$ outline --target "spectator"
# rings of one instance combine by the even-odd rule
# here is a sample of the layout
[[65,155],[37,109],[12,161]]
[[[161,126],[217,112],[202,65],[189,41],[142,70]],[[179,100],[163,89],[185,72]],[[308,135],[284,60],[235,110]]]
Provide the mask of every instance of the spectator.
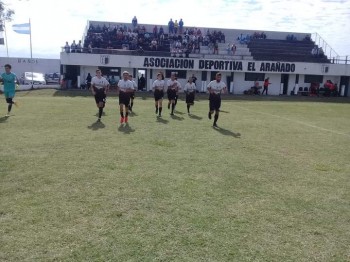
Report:
[[197,78],[196,77],[193,73],[192,75],[192,82],[196,85]]
[[269,81],[269,77],[264,80],[263,89],[262,96],[264,93],[265,91],[267,96],[268,94],[268,87],[271,83]]
[[177,34],[178,30],[178,24],[177,20],[175,20],[174,25],[174,34]]
[[216,52],[217,56],[219,53],[219,49],[217,40],[214,45],[214,55]]
[[164,30],[162,26],[160,26],[159,31],[160,36],[162,34],[164,34]]
[[228,43],[227,50],[227,55],[230,55],[231,53],[231,45],[232,44]]
[[132,24],[134,29],[137,27],[138,23],[136,16],[134,16],[134,18],[132,20]]
[[182,19],[182,17],[179,22],[179,34],[183,35],[181,34],[183,34],[183,29],[184,23]]
[[234,56],[237,48],[234,42],[231,46],[231,51],[233,56]]
[[144,89],[146,85],[146,81],[144,75],[142,74],[138,81],[139,82],[138,85],[138,90],[144,91]]
[[158,35],[158,29],[156,24],[153,29],[153,33],[154,37],[157,37]]
[[158,49],[158,47],[156,39],[153,39],[151,43],[151,46],[150,47],[152,51],[157,51]]
[[66,43],[64,47],[64,49],[66,53],[70,53],[70,46],[66,40]]
[[76,51],[79,53],[83,52],[82,51],[82,42],[80,39],[76,47]]
[[91,86],[91,83],[92,77],[90,73],[89,72],[86,78],[87,89],[90,90]]
[[77,48],[77,45],[74,39],[73,42],[71,45],[71,52],[74,53],[75,53]]
[[311,52],[312,56],[316,57],[318,54],[318,50],[317,46],[314,46]]
[[311,40],[311,36],[309,34],[305,36],[303,40],[304,41],[310,42]]
[[90,42],[88,46],[88,52],[91,53],[92,53],[92,43]]
[[324,56],[324,52],[321,46],[318,50],[318,56],[321,58],[325,57]]
[[171,18],[170,21],[168,23],[168,31],[171,36],[174,32],[174,23]]

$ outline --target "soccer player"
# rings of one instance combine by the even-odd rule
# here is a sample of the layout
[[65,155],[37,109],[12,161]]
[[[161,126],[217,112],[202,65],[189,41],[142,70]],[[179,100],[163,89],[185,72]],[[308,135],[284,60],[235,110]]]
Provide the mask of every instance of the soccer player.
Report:
[[99,70],[98,68],[96,71],[96,76],[93,77],[91,81],[92,89],[91,87],[92,94],[93,94],[95,98],[96,104],[99,110],[98,115],[98,120],[96,121],[100,122],[102,117],[103,109],[105,106],[106,101],[106,97],[109,87],[109,83],[106,78],[102,77],[100,68]]
[[13,99],[15,95],[15,91],[16,85],[18,82],[16,75],[10,71],[12,68],[10,64],[7,64],[3,67],[5,68],[5,72],[1,74],[1,81],[3,82],[4,88],[4,94],[6,101],[8,104],[8,111],[6,115],[4,116],[8,117],[10,116],[11,108],[12,110],[12,106],[14,103],[17,107],[18,106],[17,102],[13,100]]
[[194,78],[190,77],[184,88],[184,92],[186,93],[186,97],[187,111],[189,115],[190,113],[190,108],[191,104],[193,107],[194,103],[196,87],[195,82],[194,84],[193,79]]
[[133,91],[134,93],[134,87],[133,83],[129,80],[129,73],[125,70],[122,75],[124,79],[119,80],[117,88],[117,92],[119,92],[119,96],[120,114],[121,118],[120,119],[120,123],[128,123],[128,110],[130,102],[130,96]]
[[175,73],[171,73],[171,78],[167,81],[167,85],[168,105],[168,109],[170,109],[170,104],[171,106],[171,115],[174,115],[174,111],[176,103],[175,104],[178,89],[179,83],[177,82]]
[[175,79],[177,82],[176,90],[175,103],[175,107],[176,107],[178,99],[178,93],[181,88],[181,86],[180,82],[177,81],[177,77],[175,77]]
[[208,84],[207,88],[209,92],[209,109],[208,118],[211,119],[214,112],[215,111],[213,127],[217,127],[217,121],[219,117],[219,113],[221,105],[221,93],[226,93],[227,89],[227,88],[226,84],[222,81],[221,80],[221,74],[219,71],[216,75],[216,79],[212,81]]
[[155,113],[158,114],[159,112],[159,117],[161,117],[162,109],[162,102],[164,94],[164,89],[165,85],[164,76],[160,71],[157,75],[157,79],[153,82],[153,86],[152,86],[154,93],[155,105],[156,109]]
[[131,113],[132,111],[134,102],[133,104],[133,102],[135,97],[135,93],[137,89],[137,85],[135,81],[134,82],[133,77],[130,73],[129,75],[129,79],[132,83],[133,85],[133,89],[134,89],[130,94],[130,104],[128,108]]

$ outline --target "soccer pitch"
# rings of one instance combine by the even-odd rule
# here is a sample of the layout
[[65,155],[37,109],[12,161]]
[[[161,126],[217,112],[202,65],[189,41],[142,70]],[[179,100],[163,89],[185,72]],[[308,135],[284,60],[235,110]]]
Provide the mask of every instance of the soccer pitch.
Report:
[[[178,102],[176,117],[171,117],[164,101],[163,117],[158,120],[154,112],[154,100],[150,97],[137,95],[128,126],[120,126],[117,97],[109,97],[101,124],[95,123],[97,110],[93,97],[80,92],[43,90],[17,93],[20,108],[14,108],[11,118],[0,117],[0,261],[350,261],[350,104],[347,99],[335,104],[323,99],[310,98],[310,102],[287,99],[283,101],[259,97],[254,101],[240,99],[223,101],[217,129],[212,128],[212,120],[207,119],[208,101],[203,95],[191,110],[193,115],[188,117],[183,99]],[[6,105],[2,96],[0,102],[1,115],[6,114]]]

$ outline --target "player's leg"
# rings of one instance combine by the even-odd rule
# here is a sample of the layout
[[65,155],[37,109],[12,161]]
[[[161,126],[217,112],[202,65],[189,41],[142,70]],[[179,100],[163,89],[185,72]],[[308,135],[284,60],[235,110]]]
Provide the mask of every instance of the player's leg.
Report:
[[119,104],[120,118],[120,122],[121,124],[124,123],[124,111],[123,96],[123,92],[120,92],[119,95]]
[[208,118],[210,119],[212,118],[212,114],[214,113],[215,108],[214,99],[214,95],[211,94],[209,97],[209,109]]
[[155,109],[156,107],[155,113],[158,114],[158,101],[159,99],[158,92],[156,89],[154,93],[155,105]]
[[130,106],[129,104],[130,111],[132,111],[134,102],[134,98],[131,98],[130,101]]
[[221,98],[219,97],[218,96],[215,102],[215,112],[213,126],[216,127],[217,127],[217,122],[219,118],[219,114],[221,105]]
[[168,109],[170,109],[171,101],[171,97],[170,99],[171,95],[170,92],[171,92],[169,88],[167,91],[168,105]]
[[177,105],[178,95],[179,94],[175,93],[175,107]]
[[124,103],[125,115],[124,122],[127,123],[128,123],[128,119],[129,109],[128,111],[130,104],[130,100],[131,100],[129,95],[128,94],[124,94],[123,105]]
[[6,101],[8,105],[8,109],[6,117],[7,116],[9,116],[11,111],[13,102],[12,98],[8,98],[10,97],[6,98]]
[[104,103],[105,102],[100,101],[98,105],[99,112],[98,113],[98,121],[100,121],[103,113]]
[[160,116],[161,116],[162,110],[162,103],[163,99],[161,97],[158,101],[159,115]]
[[124,116],[124,105],[120,103],[119,105],[120,115],[120,122],[121,124],[124,123],[124,119],[125,121]]

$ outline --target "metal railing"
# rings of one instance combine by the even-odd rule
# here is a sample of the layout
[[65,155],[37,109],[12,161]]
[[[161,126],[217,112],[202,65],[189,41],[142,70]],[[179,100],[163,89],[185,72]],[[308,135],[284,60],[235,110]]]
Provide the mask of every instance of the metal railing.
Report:
[[311,36],[312,39],[317,46],[318,44],[318,47],[322,47],[324,53],[332,63],[337,64],[350,64],[350,56],[340,56],[318,33],[313,33]]

